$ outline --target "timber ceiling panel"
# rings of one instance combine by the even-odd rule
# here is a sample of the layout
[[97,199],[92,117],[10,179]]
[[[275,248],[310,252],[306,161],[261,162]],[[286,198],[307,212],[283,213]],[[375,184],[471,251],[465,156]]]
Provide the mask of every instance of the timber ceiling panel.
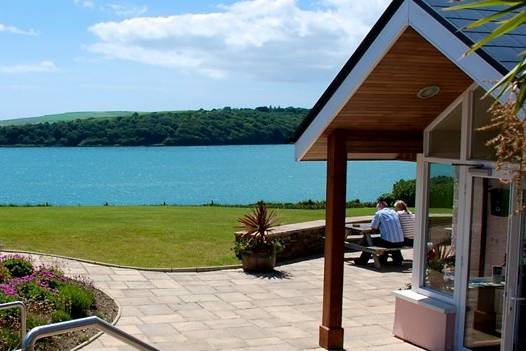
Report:
[[[396,157],[407,159],[407,153],[419,153],[422,148],[422,131],[431,122],[464,91],[472,84],[472,80],[433,46],[412,29],[408,27],[379,63],[325,131],[323,135],[308,152],[304,160],[324,160],[326,156],[326,135],[335,129],[349,130],[348,153],[392,154],[403,153],[403,157]],[[416,94],[421,88],[436,84],[441,88],[438,95],[428,99],[419,99]]]

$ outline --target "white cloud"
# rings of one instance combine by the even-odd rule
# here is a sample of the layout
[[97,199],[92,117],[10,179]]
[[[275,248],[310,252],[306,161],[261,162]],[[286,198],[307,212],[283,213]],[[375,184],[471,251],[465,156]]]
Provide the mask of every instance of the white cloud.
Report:
[[120,4],[110,3],[104,7],[112,11],[116,15],[120,17],[127,17],[127,18],[140,16],[148,11],[148,7],[144,5],[142,6],[137,6],[124,4]]
[[318,0],[315,7],[309,10],[301,8],[296,0],[245,0],[221,7],[219,11],[211,13],[186,14],[164,17],[144,17],[96,24],[88,29],[98,38],[97,42],[89,46],[89,50],[109,58],[169,67],[190,73],[199,73],[215,78],[221,78],[233,75],[244,75],[259,79],[300,81],[331,77],[335,71],[350,55],[386,6],[390,0],[349,1],[345,0]]
[[53,72],[58,69],[54,62],[50,61],[42,61],[35,64],[28,64],[8,65],[0,66],[0,73],[7,74],[12,74],[35,73],[42,73]]
[[91,9],[95,8],[95,4],[93,0],[74,0],[74,4],[80,7]]
[[24,35],[35,36],[38,34],[34,29],[30,29],[26,30],[25,29],[21,29],[17,27],[0,23],[0,32],[4,32],[8,33]]

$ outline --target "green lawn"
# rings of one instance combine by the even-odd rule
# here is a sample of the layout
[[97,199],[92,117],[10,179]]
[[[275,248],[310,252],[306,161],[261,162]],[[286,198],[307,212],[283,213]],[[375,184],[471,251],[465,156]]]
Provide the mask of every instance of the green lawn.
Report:
[[[231,250],[233,238],[233,233],[236,229],[236,220],[249,210],[245,208],[199,207],[159,207],[138,206],[134,207],[0,207],[0,241],[5,248],[41,252],[95,260],[103,262],[145,267],[182,267],[220,265],[238,263]],[[324,218],[324,210],[278,210],[281,224],[285,224]],[[357,216],[373,214],[375,209],[359,208],[347,210],[348,216]]]

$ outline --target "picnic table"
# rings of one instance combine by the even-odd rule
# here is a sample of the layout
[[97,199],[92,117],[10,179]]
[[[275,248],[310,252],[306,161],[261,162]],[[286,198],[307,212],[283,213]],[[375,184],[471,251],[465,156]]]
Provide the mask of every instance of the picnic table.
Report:
[[381,236],[377,231],[373,230],[370,223],[352,223],[350,224],[346,224],[347,237],[346,238],[346,248],[352,249],[357,251],[366,252],[371,254],[374,262],[374,266],[379,270],[382,266],[380,257],[389,252],[399,251],[407,247],[397,248],[391,248],[376,246],[374,244],[373,238]]
[[349,223],[351,224],[346,224],[347,238],[352,240],[351,238],[357,239],[358,243],[369,246],[373,246],[373,237],[377,237],[381,236],[378,233],[374,232],[372,228],[370,223]]

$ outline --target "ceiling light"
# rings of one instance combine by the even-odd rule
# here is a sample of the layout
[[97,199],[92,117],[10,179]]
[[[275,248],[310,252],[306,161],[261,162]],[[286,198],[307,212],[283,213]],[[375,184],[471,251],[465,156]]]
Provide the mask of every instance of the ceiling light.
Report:
[[427,99],[436,96],[440,91],[440,87],[435,85],[431,85],[423,88],[418,91],[417,96],[418,98],[423,99]]

